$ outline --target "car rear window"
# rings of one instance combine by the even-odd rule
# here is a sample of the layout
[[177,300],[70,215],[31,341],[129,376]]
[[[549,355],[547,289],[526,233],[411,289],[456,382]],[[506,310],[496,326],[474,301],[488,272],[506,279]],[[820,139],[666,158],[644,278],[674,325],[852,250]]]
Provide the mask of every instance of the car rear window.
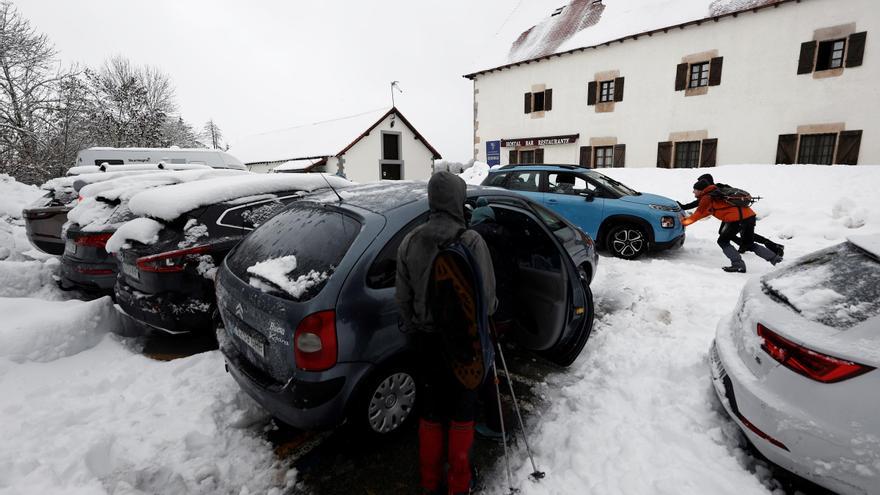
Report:
[[773,297],[791,307],[808,319],[838,329],[847,329],[880,314],[880,261],[850,243],[843,243],[810,255],[790,267],[766,276],[762,281],[765,291]]
[[304,302],[319,293],[346,253],[362,227],[359,221],[336,210],[321,206],[300,204],[273,217],[243,240],[228,259],[228,265],[235,275],[256,288],[283,298]]

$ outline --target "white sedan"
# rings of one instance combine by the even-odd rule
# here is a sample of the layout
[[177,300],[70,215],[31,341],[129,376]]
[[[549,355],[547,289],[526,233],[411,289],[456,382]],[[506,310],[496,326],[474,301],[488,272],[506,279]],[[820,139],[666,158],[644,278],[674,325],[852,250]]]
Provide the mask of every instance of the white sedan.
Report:
[[735,313],[720,322],[710,354],[711,372],[715,389],[726,410],[757,449],[771,461],[805,478],[841,494],[880,494],[880,369],[880,305],[880,235],[851,237],[847,242],[805,256],[790,266],[749,282],[743,290]]

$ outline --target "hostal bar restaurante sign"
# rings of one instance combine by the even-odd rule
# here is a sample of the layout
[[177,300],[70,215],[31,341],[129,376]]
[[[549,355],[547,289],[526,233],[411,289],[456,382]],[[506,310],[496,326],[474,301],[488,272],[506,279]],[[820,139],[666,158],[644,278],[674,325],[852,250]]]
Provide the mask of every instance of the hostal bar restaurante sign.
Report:
[[572,144],[576,142],[580,134],[575,134],[573,135],[556,136],[546,137],[525,138],[517,139],[505,139],[501,140],[501,146],[509,148],[522,147],[559,145]]

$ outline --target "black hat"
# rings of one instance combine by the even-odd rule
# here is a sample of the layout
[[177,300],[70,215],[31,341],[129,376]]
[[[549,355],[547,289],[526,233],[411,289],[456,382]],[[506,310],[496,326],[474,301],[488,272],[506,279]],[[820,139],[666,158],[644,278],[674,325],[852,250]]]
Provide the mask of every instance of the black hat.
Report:
[[708,173],[706,173],[698,177],[698,181],[707,181],[710,185],[714,183],[714,179],[712,175]]
[[700,178],[695,184],[694,182],[693,188],[694,190],[701,191],[712,185],[712,183],[703,178]]

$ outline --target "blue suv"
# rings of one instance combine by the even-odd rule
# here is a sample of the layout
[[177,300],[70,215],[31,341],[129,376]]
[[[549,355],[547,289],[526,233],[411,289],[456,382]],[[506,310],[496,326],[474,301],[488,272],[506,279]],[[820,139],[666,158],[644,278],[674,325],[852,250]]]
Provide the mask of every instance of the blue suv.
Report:
[[593,170],[573,165],[508,165],[491,171],[481,185],[499,187],[520,193],[558,213],[580,228],[616,256],[625,259],[635,259],[650,250],[659,250],[681,246],[685,239],[681,209],[676,201],[662,196],[636,191],[615,180]]

